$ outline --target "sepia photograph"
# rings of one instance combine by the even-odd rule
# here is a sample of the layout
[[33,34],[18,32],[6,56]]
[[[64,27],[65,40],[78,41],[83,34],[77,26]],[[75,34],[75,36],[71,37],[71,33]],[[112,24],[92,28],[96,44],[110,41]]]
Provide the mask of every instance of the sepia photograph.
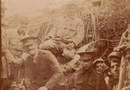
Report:
[[130,90],[130,0],[1,0],[0,10],[1,8],[1,51],[0,70],[1,74],[0,81],[0,90]]

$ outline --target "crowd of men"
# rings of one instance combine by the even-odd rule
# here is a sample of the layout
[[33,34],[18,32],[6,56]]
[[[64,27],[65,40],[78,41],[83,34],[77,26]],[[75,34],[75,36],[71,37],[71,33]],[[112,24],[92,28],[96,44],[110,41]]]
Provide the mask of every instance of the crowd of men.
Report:
[[[26,27],[27,23],[23,21],[23,24],[18,27],[18,28],[2,32],[4,33],[2,37],[2,58],[1,85],[1,89],[4,90],[21,90],[19,89],[26,90],[62,90],[60,89],[67,90],[118,90],[119,79],[120,67],[121,57],[118,53],[113,51],[113,52],[108,55],[108,58],[109,62],[107,63],[101,58],[95,60],[94,56],[95,50],[93,47],[87,49],[83,51],[78,52],[77,53],[75,48],[81,43],[84,37],[84,24],[82,20],[76,15],[77,9],[78,11],[77,4],[73,2],[66,5],[66,14],[63,16],[58,18],[55,24],[52,29],[39,46],[37,43],[37,37],[31,36],[26,33],[25,33],[27,28]],[[80,56],[78,64],[80,64],[80,69],[77,70],[71,73],[70,77],[67,77],[67,78],[64,83],[60,82],[66,75],[63,71],[57,57],[59,54],[65,57],[65,59],[69,59],[69,61],[73,59],[75,55],[79,55]],[[130,90],[130,86],[129,88],[123,90]],[[8,41],[8,44],[5,48],[5,43],[7,44]]]

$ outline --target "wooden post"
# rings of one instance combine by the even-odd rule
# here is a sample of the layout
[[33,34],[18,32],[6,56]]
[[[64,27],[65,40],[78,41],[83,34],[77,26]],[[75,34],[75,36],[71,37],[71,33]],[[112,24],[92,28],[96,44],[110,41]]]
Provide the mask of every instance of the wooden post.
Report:
[[[128,50],[124,53],[126,54],[122,56],[120,70],[119,81],[118,90],[122,90],[122,87],[123,89],[126,85],[126,82],[130,79],[128,79],[130,76],[128,76],[128,73],[130,73],[130,68],[129,70],[130,67],[129,66],[130,62],[129,57],[126,56],[130,55],[130,50]],[[130,34],[130,24],[129,26],[125,33],[123,33],[121,40],[119,44],[120,46],[124,43],[126,43],[124,42],[128,43],[128,46],[130,46],[130,42],[129,37],[125,37],[125,35],[127,32],[129,36]]]

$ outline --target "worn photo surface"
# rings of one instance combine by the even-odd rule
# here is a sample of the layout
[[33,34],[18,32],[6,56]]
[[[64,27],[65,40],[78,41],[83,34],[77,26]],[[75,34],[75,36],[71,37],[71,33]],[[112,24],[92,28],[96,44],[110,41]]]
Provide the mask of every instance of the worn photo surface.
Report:
[[1,74],[0,83],[0,89],[3,90],[130,90],[130,0],[1,0],[1,61],[0,70]]

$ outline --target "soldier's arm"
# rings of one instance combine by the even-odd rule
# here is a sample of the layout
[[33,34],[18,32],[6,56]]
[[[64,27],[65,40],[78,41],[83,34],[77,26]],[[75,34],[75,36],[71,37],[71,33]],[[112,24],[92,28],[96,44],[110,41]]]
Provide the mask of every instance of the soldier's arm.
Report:
[[68,80],[67,86],[67,90],[75,90],[74,85],[74,81],[75,75],[73,74]]
[[21,58],[15,58],[12,54],[7,48],[5,52],[5,56],[6,58],[8,63],[13,63],[21,65],[23,63],[23,59]]
[[62,76],[62,71],[58,62],[54,55],[49,51],[47,51],[46,54],[47,54],[48,62],[51,67],[51,68],[54,73],[50,80],[44,85],[49,89],[49,90],[56,85],[61,78]]
[[53,27],[48,34],[46,38],[51,38],[55,37],[58,29],[58,22],[60,21],[57,20]]
[[83,40],[84,36],[84,31],[85,33],[84,29],[84,25],[83,21],[80,21],[77,27],[77,32],[76,36],[72,39],[72,41],[75,45],[76,46]]

